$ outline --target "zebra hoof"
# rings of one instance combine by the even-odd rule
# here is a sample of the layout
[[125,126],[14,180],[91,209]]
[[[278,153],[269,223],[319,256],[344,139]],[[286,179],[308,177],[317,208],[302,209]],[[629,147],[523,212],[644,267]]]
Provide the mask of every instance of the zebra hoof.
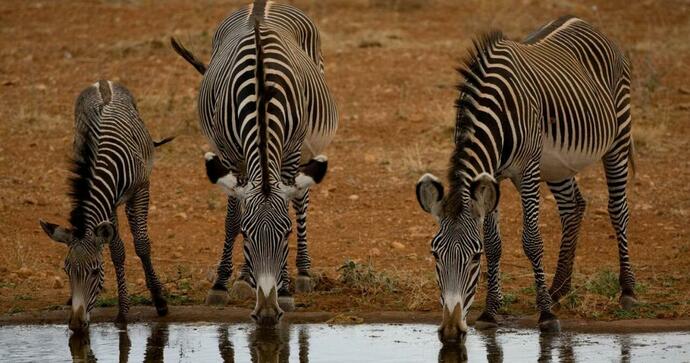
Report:
[[242,280],[237,280],[233,285],[231,292],[232,296],[237,299],[241,300],[245,300],[255,298],[256,295],[254,289],[246,281]]
[[296,280],[295,282],[295,286],[296,292],[301,293],[308,293],[312,292],[314,288],[314,284],[313,281],[310,276],[304,275],[298,275]]
[[539,328],[542,333],[556,333],[560,332],[560,322],[556,315],[550,312],[542,312],[539,319]]
[[229,295],[227,291],[223,290],[215,289],[210,289],[207,295],[205,302],[206,305],[217,306],[224,306],[228,303],[229,299]]
[[114,323],[118,328],[122,329],[126,328],[127,324],[127,319],[125,314],[119,313],[118,314],[114,322]]
[[285,312],[291,312],[295,310],[295,306],[294,299],[292,296],[279,296],[278,299],[278,304],[281,309]]
[[478,330],[487,330],[494,329],[498,327],[498,323],[494,316],[485,311],[476,319],[474,327]]
[[168,306],[166,300],[163,298],[157,298],[154,303],[155,305],[156,310],[159,317],[166,316],[168,313]]
[[629,295],[625,294],[627,295],[621,295],[620,299],[620,303],[621,307],[625,310],[631,310],[637,303],[638,302],[634,295]]

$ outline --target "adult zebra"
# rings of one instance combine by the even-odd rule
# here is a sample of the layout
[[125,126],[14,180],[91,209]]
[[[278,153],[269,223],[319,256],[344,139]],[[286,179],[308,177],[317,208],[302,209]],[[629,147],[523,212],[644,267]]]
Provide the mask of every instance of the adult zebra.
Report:
[[85,89],[77,99],[75,108],[74,175],[71,180],[71,196],[73,200],[73,209],[70,215],[70,229],[40,220],[40,224],[47,235],[56,242],[67,244],[69,248],[64,268],[70,279],[71,293],[71,313],[69,323],[70,330],[78,331],[86,329],[89,323],[89,315],[103,286],[104,278],[102,251],[104,245],[108,245],[117,276],[119,310],[116,322],[124,324],[129,307],[129,300],[124,272],[125,249],[118,232],[116,207],[123,203],[134,240],[135,250],[143,265],[147,285],[159,316],[166,315],[168,310],[166,301],[162,294],[162,286],[153,268],[150,255],[150,241],[147,228],[149,197],[149,179],[153,164],[154,148],[173,140],[169,138],[154,143],[139,115],[133,95],[122,84],[102,80]]
[[207,173],[211,182],[221,185],[228,195],[225,243],[215,282],[208,295],[207,304],[224,304],[228,297],[226,285],[232,271],[232,250],[235,237],[241,232],[244,238],[245,264],[235,287],[247,284],[256,290],[256,304],[252,317],[261,324],[275,324],[284,312],[278,304],[278,296],[284,309],[292,306],[287,269],[287,238],[292,228],[287,205],[291,200],[296,210],[298,236],[297,263],[298,273],[297,292],[311,290],[310,267],[306,236],[306,212],[309,199],[309,187],[323,179],[327,169],[327,159],[320,153],[331,141],[336,131],[338,116],[335,104],[324,78],[319,36],[316,26],[299,10],[291,6],[262,1],[256,2],[235,12],[222,22],[214,36],[212,57],[208,67],[174,39],[170,40],[174,49],[204,76],[200,89],[198,107],[202,130],[216,152],[206,154]]
[[[466,314],[473,300],[480,271],[479,267],[482,250],[486,253],[488,264],[488,288],[486,309],[478,320],[478,326],[496,326],[495,315],[501,303],[499,272],[501,246],[498,225],[499,180],[510,179],[520,192],[523,211],[523,248],[532,265],[535,277],[540,329],[547,331],[559,330],[558,318],[551,311],[551,303],[569,290],[578,229],[583,216],[585,202],[578,189],[574,175],[588,165],[598,160],[603,160],[609,192],[609,212],[618,240],[620,263],[621,304],[628,309],[635,300],[634,289],[635,280],[629,262],[627,240],[628,209],[626,195],[628,164],[632,159],[630,100],[630,64],[616,45],[586,22],[569,15],[547,24],[521,43],[507,40],[498,32],[490,34],[475,42],[475,48],[460,71],[465,80],[456,103],[457,112],[454,151],[449,172],[450,189],[445,196],[442,183],[430,173],[422,176],[417,185],[417,197],[422,208],[436,217],[441,227],[431,243],[445,312],[439,336],[445,341],[462,340],[467,329]],[[561,248],[557,272],[550,290],[546,288],[542,261],[543,243],[539,231],[539,181],[546,181],[557,200],[563,226]]]

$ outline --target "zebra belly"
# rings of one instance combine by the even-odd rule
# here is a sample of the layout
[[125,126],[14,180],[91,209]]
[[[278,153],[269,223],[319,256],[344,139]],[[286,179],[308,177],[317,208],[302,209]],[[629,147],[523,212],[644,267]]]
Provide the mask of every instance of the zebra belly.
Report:
[[603,157],[603,153],[587,153],[576,150],[564,149],[550,140],[544,134],[544,143],[541,156],[540,165],[540,173],[542,181],[560,181],[572,177],[586,167],[598,161]]

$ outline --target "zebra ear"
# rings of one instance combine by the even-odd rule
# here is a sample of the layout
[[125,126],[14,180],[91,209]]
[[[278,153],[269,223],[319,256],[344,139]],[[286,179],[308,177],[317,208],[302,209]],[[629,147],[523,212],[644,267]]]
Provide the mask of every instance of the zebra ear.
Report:
[[207,175],[208,178],[211,183],[218,185],[224,190],[226,194],[237,197],[240,197],[242,193],[242,189],[238,187],[238,179],[228,168],[223,165],[219,157],[215,154],[211,152],[207,152],[204,156]]
[[300,189],[306,189],[315,184],[319,184],[325,177],[328,167],[328,161],[326,155],[318,155],[309,161],[306,165],[302,166],[300,171],[295,180],[296,187]]
[[499,186],[494,177],[486,173],[481,173],[470,185],[470,195],[472,202],[472,210],[474,214],[482,218],[494,211],[497,207],[500,196],[500,191]]
[[295,179],[294,185],[282,185],[281,188],[287,199],[292,199],[301,196],[312,186],[319,183],[324,179],[327,172],[328,164],[327,157],[324,155],[318,155],[312,159],[306,164],[301,167]]
[[416,185],[416,194],[418,202],[423,210],[433,215],[438,218],[440,216],[441,208],[441,204],[444,194],[444,187],[440,180],[434,175],[427,173],[420,178]]
[[73,239],[73,235],[71,231],[56,224],[50,223],[41,219],[39,222],[44,232],[53,240],[57,242],[62,243],[69,245]]
[[99,223],[94,230],[94,236],[98,239],[97,243],[102,245],[103,244],[108,244],[112,241],[115,236],[116,232],[113,223],[108,221],[104,221]]

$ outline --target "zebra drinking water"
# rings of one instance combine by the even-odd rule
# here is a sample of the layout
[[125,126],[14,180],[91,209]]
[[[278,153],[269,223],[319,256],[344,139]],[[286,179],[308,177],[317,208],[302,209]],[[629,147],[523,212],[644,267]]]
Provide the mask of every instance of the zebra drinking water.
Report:
[[292,228],[287,206],[291,200],[297,213],[297,292],[309,291],[312,287],[306,235],[306,216],[310,186],[321,181],[326,174],[327,160],[321,153],[336,133],[338,116],[335,104],[324,78],[319,33],[309,18],[296,8],[267,1],[256,2],[235,12],[222,22],[213,38],[212,58],[207,66],[175,40],[171,40],[174,49],[203,75],[198,102],[198,108],[202,130],[215,152],[206,154],[206,166],[209,179],[223,188],[228,195],[225,242],[215,282],[207,297],[208,304],[225,304],[228,299],[226,284],[232,273],[232,250],[235,238],[239,233],[243,234],[245,263],[234,289],[248,285],[256,290],[256,304],[252,317],[260,324],[275,324],[281,317],[284,310],[292,307],[287,269],[288,237]]
[[[609,194],[608,211],[617,236],[620,264],[621,305],[628,309],[635,301],[634,289],[635,281],[629,261],[627,236],[628,214],[626,191],[629,163],[632,159],[630,100],[630,63],[614,43],[583,20],[568,15],[543,27],[521,43],[507,40],[496,31],[475,42],[475,48],[460,71],[465,80],[458,90],[455,146],[448,177],[450,185],[447,194],[440,180],[428,173],[417,182],[417,198],[422,208],[436,218],[441,228],[431,242],[443,306],[443,321],[438,334],[443,341],[462,341],[467,331],[466,318],[479,278],[481,253],[485,252],[488,265],[488,288],[486,308],[478,320],[478,327],[496,327],[495,315],[502,301],[499,276],[501,245],[498,224],[499,181],[509,178],[520,193],[523,212],[523,248],[532,265],[536,286],[536,302],[540,311],[539,326],[543,331],[558,331],[561,325],[551,310],[552,303],[569,291],[578,230],[584,213],[585,201],[578,189],[574,174],[598,160],[603,160]],[[542,259],[543,245],[539,230],[539,181],[546,181],[558,204],[563,227],[557,272],[550,290],[546,286]]]
[[103,247],[108,244],[117,277],[119,310],[116,322],[124,324],[129,307],[129,301],[124,272],[125,251],[123,242],[119,236],[116,209],[123,202],[134,241],[136,253],[141,260],[146,276],[146,283],[159,316],[165,316],[168,310],[166,301],[162,294],[162,286],[152,266],[147,222],[149,199],[149,179],[153,164],[154,148],[173,140],[168,138],[158,142],[153,142],[138,113],[134,98],[122,84],[109,81],[100,81],[82,91],[77,99],[75,108],[74,175],[71,180],[71,196],[73,200],[73,208],[69,220],[71,227],[63,227],[41,220],[40,225],[50,238],[69,247],[64,268],[69,277],[71,289],[71,312],[68,326],[74,331],[82,331],[88,327],[89,315],[104,284]]

